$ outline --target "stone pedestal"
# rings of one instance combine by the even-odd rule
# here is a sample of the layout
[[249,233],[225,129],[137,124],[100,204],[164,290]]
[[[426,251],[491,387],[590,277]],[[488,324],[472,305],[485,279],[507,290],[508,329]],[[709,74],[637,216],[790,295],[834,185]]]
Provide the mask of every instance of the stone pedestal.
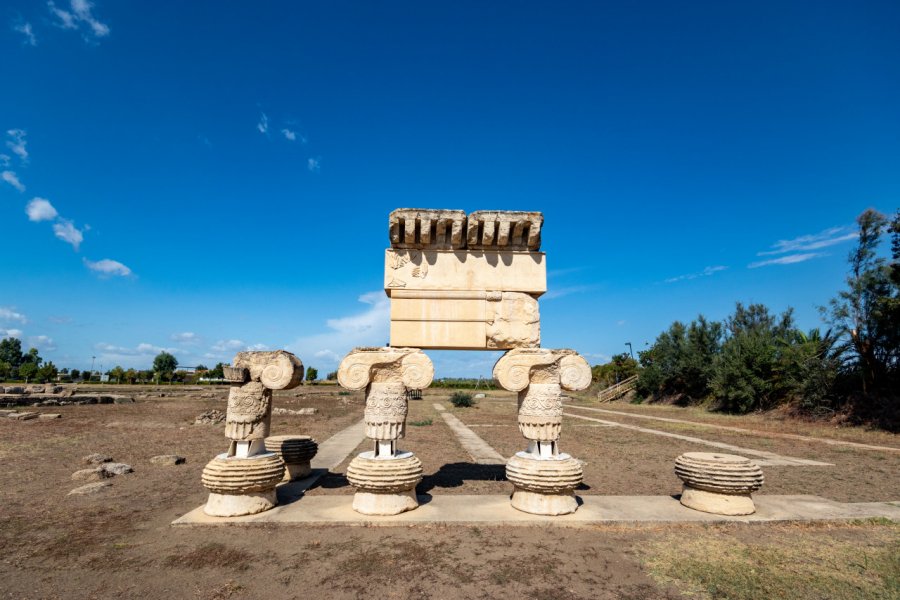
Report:
[[397,441],[404,437],[408,408],[407,389],[425,389],[433,379],[433,366],[430,360],[421,350],[388,348],[357,348],[344,358],[338,369],[338,382],[342,387],[352,390],[366,389],[366,405],[364,415],[366,434],[373,442],[373,450],[362,453],[351,461],[347,473],[348,480],[357,490],[352,504],[355,511],[368,515],[393,515],[414,509],[418,506],[415,489],[422,477],[421,461],[410,452],[400,452],[397,448]]
[[583,473],[580,463],[567,454],[563,453],[549,458],[541,458],[527,452],[519,452],[508,460],[506,468],[507,479],[515,486],[510,502],[514,508],[527,513],[545,515],[561,515],[576,512],[578,505],[574,490],[582,483]]
[[745,457],[734,455],[715,453],[693,452],[683,454],[676,459],[675,473],[684,483],[680,502],[686,507],[709,513],[733,516],[748,515],[756,512],[751,494],[764,484],[764,476],[759,466]]
[[229,517],[253,514],[267,510],[276,505],[275,487],[281,481],[285,471],[284,462],[274,453],[257,454],[247,458],[228,457],[224,452],[208,463],[202,472],[202,483],[211,492],[203,512],[211,516]]
[[418,506],[415,490],[416,485],[422,480],[423,469],[420,460],[410,452],[404,452],[383,458],[376,458],[374,452],[363,452],[352,460],[347,471],[347,478],[351,485],[357,488],[352,507],[358,512],[368,515],[393,515],[414,509]]
[[285,475],[285,463],[279,455],[266,449],[264,440],[270,432],[272,407],[272,390],[296,387],[302,381],[303,365],[294,355],[283,351],[268,352],[241,352],[236,355],[232,365],[223,369],[225,376],[231,383],[226,416],[225,434],[231,441],[228,451],[216,457],[205,466],[202,475],[202,483],[211,492],[204,510],[210,516],[229,517],[253,514],[270,509],[277,504],[275,488]]
[[581,484],[583,473],[580,463],[567,454],[559,452],[558,444],[562,426],[562,389],[575,391],[584,389],[591,383],[591,371],[586,361],[572,350],[554,350],[535,348],[520,348],[509,351],[494,366],[494,377],[504,389],[518,392],[518,423],[520,432],[529,442],[528,451],[516,453],[508,462],[506,470],[507,477],[514,486],[511,503],[514,508],[528,513],[546,515],[559,515],[573,513],[578,506],[574,491]]
[[281,457],[285,464],[284,481],[295,481],[309,476],[311,472],[311,461],[317,453],[318,446],[316,440],[308,436],[297,436],[284,435],[268,437],[265,441],[266,450],[274,453]]

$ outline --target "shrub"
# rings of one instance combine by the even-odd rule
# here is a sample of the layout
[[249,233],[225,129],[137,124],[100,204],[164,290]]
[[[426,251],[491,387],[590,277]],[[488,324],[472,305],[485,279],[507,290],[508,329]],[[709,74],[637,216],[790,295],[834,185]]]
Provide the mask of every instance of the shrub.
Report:
[[433,424],[433,420],[430,418],[419,421],[411,421],[408,423],[412,426],[430,426]]
[[459,408],[465,408],[474,406],[475,402],[472,394],[457,391],[452,394],[450,401],[453,406]]

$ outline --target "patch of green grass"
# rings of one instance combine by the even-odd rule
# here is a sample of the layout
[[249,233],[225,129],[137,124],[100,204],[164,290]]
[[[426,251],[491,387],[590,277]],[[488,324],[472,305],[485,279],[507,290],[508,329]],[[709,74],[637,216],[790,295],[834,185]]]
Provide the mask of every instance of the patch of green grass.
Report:
[[430,418],[419,421],[411,421],[408,423],[412,426],[430,426],[433,424],[433,420]]
[[342,391],[340,391],[336,394],[339,396],[347,396],[351,394],[351,392],[344,390]]
[[673,584],[687,597],[732,600],[756,600],[760,598],[794,600],[818,600],[823,598],[849,600],[900,598],[900,538],[895,525],[883,526],[879,524],[847,529],[838,534],[825,531],[812,533],[798,528],[786,528],[773,534],[759,535],[733,535],[718,529],[704,530],[695,535],[686,531],[649,544],[641,550],[651,574],[663,584]]

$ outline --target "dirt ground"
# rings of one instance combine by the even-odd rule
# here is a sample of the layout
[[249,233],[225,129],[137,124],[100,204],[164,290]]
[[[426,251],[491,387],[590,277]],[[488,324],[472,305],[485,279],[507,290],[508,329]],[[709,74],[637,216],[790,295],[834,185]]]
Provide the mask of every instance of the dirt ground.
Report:
[[[164,387],[127,390],[137,394],[137,403],[56,407],[37,410],[63,414],[61,420],[0,421],[0,549],[0,597],[5,598],[501,598],[635,598],[727,597],[710,590],[696,546],[704,540],[731,548],[752,547],[748,555],[757,557],[761,543],[782,552],[823,547],[869,548],[872,558],[899,554],[897,527],[883,522],[797,527],[768,525],[635,527],[609,526],[579,529],[444,527],[338,527],[172,528],[171,521],[206,501],[199,475],[207,460],[227,447],[222,425],[193,425],[194,417],[211,408],[225,409],[225,390],[211,392]],[[432,405],[440,401],[505,457],[525,447],[515,425],[514,396],[495,392],[470,409],[451,409],[446,391],[428,390],[424,400],[411,402],[407,437],[400,446],[417,453],[424,465],[425,478],[417,491],[432,494],[497,494],[510,492],[501,465],[474,465]],[[900,500],[900,454],[859,450],[693,428],[689,431],[662,422],[630,420],[597,413],[597,417],[836,464],[832,467],[766,467],[766,493],[807,493],[845,501]],[[671,469],[676,454],[707,447],[566,418],[562,449],[587,462],[582,494],[671,494],[680,491]],[[362,418],[362,394],[341,395],[336,387],[316,386],[276,394],[275,405],[286,408],[316,407],[315,416],[274,416],[272,434],[302,433],[323,440]],[[133,466],[135,473],[110,478],[111,486],[92,496],[66,496],[79,482],[71,481],[71,473],[86,466],[81,458],[96,451]],[[852,590],[875,590],[887,598],[898,588],[873,568],[861,584],[857,567],[838,565],[833,569]],[[342,475],[346,462],[309,494],[351,494]],[[851,436],[861,442],[900,446],[894,438],[857,430]],[[150,456],[171,453],[187,457],[185,465],[160,466],[149,463]],[[693,539],[691,570],[677,568],[682,539]],[[794,559],[812,565],[828,559],[814,553]],[[810,430],[790,424],[783,429],[811,435]],[[779,570],[774,580],[790,583]],[[897,564],[877,562],[890,572]]]

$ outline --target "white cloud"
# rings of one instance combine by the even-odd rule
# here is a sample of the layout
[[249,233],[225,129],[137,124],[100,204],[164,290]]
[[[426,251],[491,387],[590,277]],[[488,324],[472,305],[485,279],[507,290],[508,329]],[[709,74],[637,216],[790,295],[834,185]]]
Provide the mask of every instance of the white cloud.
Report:
[[17,312],[13,309],[9,307],[0,307],[0,320],[9,321],[15,321],[24,324],[28,322],[26,317],[24,314]]
[[23,163],[27,162],[29,155],[26,147],[28,142],[25,139],[26,131],[19,129],[11,129],[6,132],[10,139],[6,141],[6,146],[15,154],[16,154]]
[[252,345],[247,346],[246,350],[255,351],[264,351],[269,350],[269,346],[265,344],[261,343],[257,343]]
[[94,262],[84,258],[83,262],[87,268],[101,275],[101,277],[113,277],[111,276],[127,277],[133,275],[132,270],[125,265],[118,261],[108,259],[104,259]]
[[38,197],[34,197],[28,204],[25,210],[30,221],[36,222],[54,220],[59,214],[48,200]]
[[281,132],[286,139],[290,141],[295,141],[297,138],[296,132],[286,128],[285,128],[281,130]]
[[169,337],[174,341],[185,344],[192,345],[196,344],[200,342],[200,336],[193,332],[183,332],[179,333],[174,333]]
[[211,348],[212,351],[221,353],[222,352],[238,351],[245,347],[245,342],[237,339],[231,339],[229,340],[220,340],[213,344]]
[[45,335],[40,335],[36,336],[28,336],[28,344],[32,347],[36,348],[42,351],[48,352],[55,351],[57,348],[53,339]]
[[22,33],[25,38],[23,42],[25,45],[36,46],[37,42],[36,38],[33,32],[31,24],[27,22],[20,24],[13,27],[16,32]]
[[327,319],[324,325],[328,330],[318,334],[302,337],[287,345],[286,349],[295,353],[301,358],[313,356],[336,367],[340,359],[356,346],[383,346],[389,342],[390,302],[382,290],[362,294],[358,300],[368,307],[361,312],[348,316]]
[[707,266],[702,271],[678,276],[666,279],[664,283],[672,283],[684,280],[691,280],[712,275],[718,272],[728,269],[727,266],[716,265],[718,266]]
[[828,254],[824,253],[799,253],[768,260],[756,262],[749,264],[748,267],[752,269],[772,265],[781,265],[794,264],[825,256]]
[[552,288],[540,298],[543,300],[550,300],[577,293],[582,293],[596,288],[596,286],[588,286],[582,285],[580,286],[573,286]]
[[260,133],[265,134],[268,132],[269,124],[267,115],[263,112],[261,112],[261,116],[259,121],[257,125],[257,128]]
[[307,167],[310,172],[319,172],[321,167],[320,159],[316,158],[309,158],[307,162]]
[[15,172],[6,170],[0,174],[0,178],[9,184],[20,192],[24,192],[26,188],[25,187],[18,178]]
[[15,338],[22,339],[23,334],[22,330],[18,329],[8,329],[0,328],[0,338]]
[[53,230],[56,237],[65,242],[71,244],[76,251],[79,249],[80,244],[83,240],[83,232],[74,226],[74,224],[69,220],[61,219],[58,222],[53,224]]
[[771,246],[770,250],[757,253],[758,256],[781,254],[791,252],[802,252],[824,248],[857,238],[859,234],[850,227],[832,227],[816,234],[806,235],[789,240],[780,240]]
[[87,33],[96,37],[106,37],[110,32],[110,28],[95,17],[92,12],[94,4],[88,0],[70,0],[70,10],[65,10],[57,7],[52,0],[48,4],[49,10],[57,19],[56,25],[61,28],[66,29],[77,29],[81,30],[83,25]]

